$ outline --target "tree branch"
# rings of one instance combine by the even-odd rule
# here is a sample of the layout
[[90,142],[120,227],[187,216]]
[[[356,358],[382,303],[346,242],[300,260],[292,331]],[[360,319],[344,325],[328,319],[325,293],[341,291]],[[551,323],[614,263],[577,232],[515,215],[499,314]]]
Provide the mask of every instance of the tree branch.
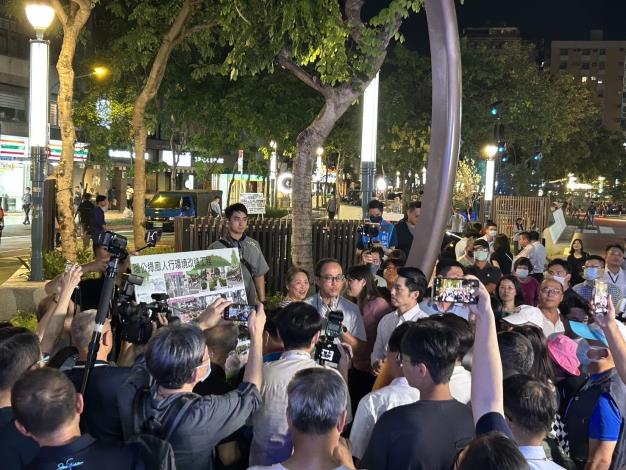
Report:
[[361,39],[361,32],[364,27],[364,25],[361,19],[361,10],[365,0],[346,0],[344,11],[345,16],[348,23],[350,23],[351,29],[350,36],[351,34],[352,39],[358,43]]
[[67,15],[63,6],[60,2],[59,0],[50,0],[50,3],[55,12],[55,13],[59,20],[62,26],[65,27],[67,24]]
[[294,62],[289,58],[286,50],[282,50],[277,57],[278,64],[289,71],[304,83],[326,97],[329,93],[330,87],[322,84],[317,77],[316,78]]
[[78,4],[81,9],[92,10],[94,6],[92,2],[88,0],[71,0],[74,2],[77,4]]

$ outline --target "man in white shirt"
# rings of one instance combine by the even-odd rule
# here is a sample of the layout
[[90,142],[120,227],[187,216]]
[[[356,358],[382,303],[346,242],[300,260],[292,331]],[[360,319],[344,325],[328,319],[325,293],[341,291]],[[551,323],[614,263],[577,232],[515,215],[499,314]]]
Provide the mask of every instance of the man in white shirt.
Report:
[[488,242],[489,246],[489,251],[491,255],[494,251],[495,238],[497,234],[497,224],[490,221],[485,228],[485,232],[482,238],[483,239]]
[[344,439],[339,436],[346,422],[348,399],[348,390],[342,379],[332,371],[320,368],[299,371],[287,387],[288,403],[286,410],[289,431],[293,438],[294,450],[285,461],[269,466],[253,466],[247,470],[306,470],[323,468],[337,470],[349,470],[354,468],[350,451]]
[[340,295],[345,282],[345,278],[341,264],[337,260],[328,258],[320,260],[316,265],[315,270],[316,279],[315,280],[319,290],[317,294],[306,299],[305,302],[313,306],[322,317],[326,319],[329,311],[341,311],[343,314],[343,324],[346,330],[340,337],[340,340],[350,345],[355,353],[360,347],[365,347],[366,335],[363,319],[358,307],[353,303]]
[[626,296],[626,272],[621,266],[624,259],[624,247],[618,244],[608,245],[605,251],[605,263],[606,267],[604,275],[604,279],[607,283],[612,284],[619,288],[623,296]]
[[547,459],[543,445],[543,441],[558,409],[556,397],[550,386],[528,376],[518,374],[510,377],[504,381],[503,394],[504,414],[514,439],[520,451],[527,461],[530,470],[558,470],[564,468]]
[[514,325],[520,325],[529,323],[541,328],[546,338],[555,333],[560,333],[566,331],[560,317],[559,305],[563,299],[563,287],[559,281],[552,279],[547,279],[542,282],[539,291],[539,302],[537,308],[530,306],[524,306],[518,312],[503,318],[504,321]]
[[530,232],[523,231],[518,234],[518,244],[521,249],[519,253],[514,257],[514,262],[521,258],[527,258],[530,260],[533,255],[534,247],[531,243],[530,238]]
[[[292,453],[293,445],[286,415],[289,383],[300,370],[321,367],[313,360],[311,355],[320,337],[323,321],[314,308],[301,302],[295,302],[290,304],[281,311],[276,320],[278,333],[283,342],[285,351],[278,360],[264,365],[261,393],[263,405],[252,417],[253,435],[250,451],[250,465],[271,465],[287,460]],[[348,360],[343,353],[338,367],[347,383]]]
[[359,403],[354,419],[350,435],[350,440],[352,447],[352,455],[357,459],[361,459],[367,448],[374,426],[381,415],[390,409],[417,401],[420,396],[419,390],[410,386],[403,374],[400,360],[398,359],[402,337],[414,322],[405,322],[397,327],[393,332],[389,340],[387,355],[388,371],[392,380],[390,384],[364,396]]
[[531,276],[541,283],[543,280],[543,273],[544,273],[547,256],[547,252],[540,240],[540,234],[536,231],[531,231],[529,234],[530,243],[533,249],[529,259],[533,265],[533,269]]
[[428,316],[419,308],[419,303],[422,299],[427,289],[427,281],[425,276],[419,269],[411,267],[403,267],[398,269],[398,277],[391,288],[391,303],[397,310],[384,316],[379,323],[377,329],[377,335],[371,356],[371,361],[373,369],[375,373],[379,372],[386,356],[386,352],[387,344],[392,333],[398,325],[407,321],[414,321],[420,318],[425,318]]

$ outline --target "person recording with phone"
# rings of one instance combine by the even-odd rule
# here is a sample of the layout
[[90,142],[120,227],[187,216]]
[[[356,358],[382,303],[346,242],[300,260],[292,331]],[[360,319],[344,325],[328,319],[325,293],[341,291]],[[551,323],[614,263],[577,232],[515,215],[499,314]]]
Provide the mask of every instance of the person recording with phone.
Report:
[[[588,302],[591,302],[596,280],[603,280],[605,273],[605,261],[602,257],[595,255],[590,255],[584,265],[583,274],[584,282],[578,284],[573,287],[574,291]],[[608,284],[608,291],[611,297],[614,306],[618,306],[623,297],[620,289],[613,284]]]
[[[264,307],[260,303],[249,316],[248,325],[250,340],[248,360],[242,382],[237,389],[223,395],[211,395],[202,397],[192,392],[195,386],[211,374],[211,358],[202,332],[223,322],[224,310],[232,304],[229,300],[219,298],[199,316],[196,323],[182,324],[162,328],[150,339],[145,354],[145,360],[136,362],[129,378],[118,392],[117,397],[124,436],[126,440],[149,429],[149,423],[155,420],[164,423],[170,409],[179,410],[178,423],[167,439],[174,450],[177,468],[191,470],[212,469],[214,449],[222,440],[243,426],[261,404],[260,392],[263,383],[262,358],[263,329],[265,321]],[[187,406],[183,411],[181,403]]]
[[[469,309],[466,304],[459,302],[441,302],[432,297],[426,298],[420,303],[420,309],[428,315],[432,315],[440,313],[451,313],[461,317],[467,320],[469,315]],[[458,279],[462,279],[464,275],[463,267],[459,262],[450,260],[440,260],[436,267],[435,276],[439,278]]]

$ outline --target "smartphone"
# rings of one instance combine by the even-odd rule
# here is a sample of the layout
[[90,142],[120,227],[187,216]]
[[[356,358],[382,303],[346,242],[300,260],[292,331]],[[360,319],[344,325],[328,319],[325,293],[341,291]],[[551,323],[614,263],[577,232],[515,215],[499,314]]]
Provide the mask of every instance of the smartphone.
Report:
[[458,279],[435,277],[432,291],[432,299],[436,302],[448,302],[468,304],[478,304],[478,299],[479,281],[472,279]]
[[592,308],[593,314],[604,314],[608,313],[608,295],[609,297],[608,283],[603,280],[596,280],[595,283],[592,300]]
[[225,309],[223,317],[224,319],[232,321],[247,322],[249,318],[251,312],[255,311],[256,307],[252,305],[238,304],[233,304]]

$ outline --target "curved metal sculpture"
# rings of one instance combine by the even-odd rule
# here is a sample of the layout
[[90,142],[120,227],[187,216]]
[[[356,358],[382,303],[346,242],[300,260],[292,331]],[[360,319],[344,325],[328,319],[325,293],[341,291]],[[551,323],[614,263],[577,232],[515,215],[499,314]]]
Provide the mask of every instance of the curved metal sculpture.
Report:
[[427,0],[425,6],[428,23],[432,70],[432,120],[430,148],[427,171],[428,176],[422,200],[422,211],[417,223],[416,232],[407,262],[408,266],[418,267],[429,277],[439,254],[443,237],[449,216],[460,145],[461,119],[461,56],[454,0]]

